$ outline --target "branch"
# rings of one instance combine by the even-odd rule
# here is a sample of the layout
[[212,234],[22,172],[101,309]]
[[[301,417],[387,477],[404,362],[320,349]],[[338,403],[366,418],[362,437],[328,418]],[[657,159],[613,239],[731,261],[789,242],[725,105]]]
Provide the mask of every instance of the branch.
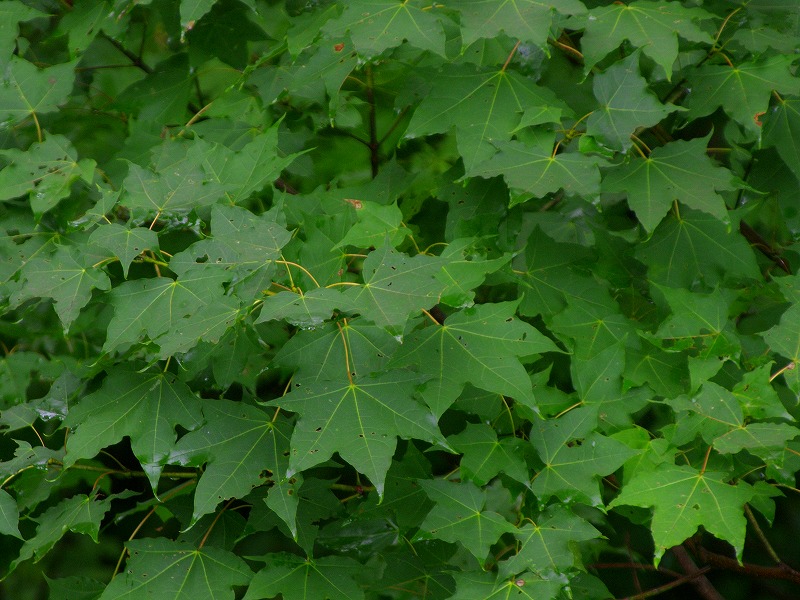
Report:
[[695,577],[691,582],[702,598],[706,600],[725,600],[722,596],[705,576],[701,573],[702,569],[699,569],[683,546],[679,545],[672,548],[673,553],[687,574]]
[[692,550],[699,559],[711,566],[758,578],[763,578],[785,580],[790,581],[796,584],[800,585],[800,572],[783,562],[776,566],[770,567],[745,563],[739,564],[736,560],[720,554],[707,550],[698,544],[689,543]]

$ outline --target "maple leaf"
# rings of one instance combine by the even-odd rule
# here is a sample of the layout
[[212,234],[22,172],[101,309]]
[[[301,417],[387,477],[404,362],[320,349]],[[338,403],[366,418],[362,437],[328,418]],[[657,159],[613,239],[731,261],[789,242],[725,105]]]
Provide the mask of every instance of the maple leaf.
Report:
[[610,503],[609,508],[624,505],[653,508],[653,521],[651,527],[656,548],[655,559],[658,564],[666,550],[681,543],[693,535],[701,525],[710,533],[730,543],[735,549],[737,558],[741,561],[746,527],[746,520],[743,513],[745,505],[753,496],[753,487],[741,482],[730,486],[724,473],[710,472],[701,472],[689,466],[657,465],[652,471],[640,471],[624,485],[621,494]]

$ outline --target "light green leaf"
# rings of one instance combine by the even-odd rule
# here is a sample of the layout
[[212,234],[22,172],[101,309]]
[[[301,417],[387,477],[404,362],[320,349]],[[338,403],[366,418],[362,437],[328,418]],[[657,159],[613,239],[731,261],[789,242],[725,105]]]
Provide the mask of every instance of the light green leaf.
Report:
[[779,322],[761,335],[769,346],[771,350],[791,360],[793,367],[786,372],[784,376],[792,390],[796,393],[800,392],[800,378],[798,374],[800,362],[800,304],[793,304],[781,317]]
[[493,0],[458,0],[451,5],[460,10],[463,44],[467,46],[480,39],[492,39],[502,32],[508,36],[546,48],[547,39],[556,11],[563,15],[573,15],[585,13],[586,7],[577,0],[504,0],[500,2]]
[[210,11],[216,0],[181,0],[180,5],[180,11],[181,27],[184,32],[193,29],[197,21]]
[[124,571],[113,579],[99,600],[138,599],[149,597],[170,600],[197,600],[201,598],[211,600],[234,600],[234,586],[246,586],[254,575],[244,560],[231,553],[209,545],[199,549],[188,543],[173,541],[166,538],[131,540],[126,544],[130,557]]
[[213,512],[219,503],[231,498],[241,498],[257,486],[267,483],[269,478],[279,481],[283,480],[288,460],[284,455],[289,446],[289,424],[285,419],[271,420],[273,415],[257,407],[226,400],[208,401],[203,402],[202,409],[205,425],[183,436],[173,448],[167,461],[172,464],[205,468],[197,485],[194,499],[193,524],[203,515]]
[[479,561],[485,561],[490,548],[502,534],[514,532],[516,528],[499,514],[485,509],[487,499],[486,492],[470,482],[456,483],[444,480],[420,480],[419,484],[435,504],[420,527],[421,531],[417,536],[417,540],[432,537],[450,542],[459,542]]
[[432,379],[426,383],[422,396],[437,416],[441,416],[460,394],[466,384],[470,383],[485,390],[509,396],[516,401],[536,410],[530,379],[520,360],[544,352],[559,351],[556,345],[532,326],[515,318],[516,302],[474,306],[449,316],[443,325],[431,324],[422,329],[406,335],[402,346],[395,354],[389,367],[412,366]]
[[147,374],[118,369],[107,376],[99,390],[85,397],[75,406],[70,407],[65,424],[74,429],[67,442],[67,453],[64,460],[65,468],[73,465],[77,460],[94,457],[104,448],[129,437],[132,449],[147,475],[154,491],[156,490],[162,469],[167,463],[177,438],[176,425],[188,430],[197,429],[202,423],[199,398],[183,383],[163,373]]
[[447,261],[438,276],[440,280],[450,285],[441,293],[440,302],[455,308],[464,308],[472,305],[475,297],[475,288],[482,284],[486,276],[498,270],[510,261],[512,257],[508,254],[494,259],[487,259],[485,251],[480,247],[476,238],[462,238],[451,241],[440,256]]
[[690,110],[685,116],[692,119],[709,115],[721,106],[730,117],[735,120],[753,136],[757,137],[761,135],[761,118],[768,110],[772,93],[800,95],[800,79],[792,75],[791,66],[795,57],[787,55],[776,55],[762,61],[752,62],[745,62],[733,67],[724,65],[704,65],[692,70],[689,79],[690,92],[684,105]]
[[255,600],[280,596],[285,600],[359,600],[364,598],[364,593],[354,579],[365,567],[351,558],[343,556],[331,556],[313,559],[307,559],[287,553],[271,553],[264,557],[266,564],[254,577],[243,600]]
[[397,436],[420,439],[447,445],[438,429],[434,415],[413,397],[414,391],[421,381],[419,376],[398,369],[380,375],[356,379],[352,382],[320,381],[306,385],[295,382],[289,394],[273,402],[285,410],[300,413],[300,418],[293,432],[288,476],[323,462],[337,452],[357,470],[366,475],[377,489],[379,495],[383,495],[385,477],[397,444]]
[[341,293],[329,288],[318,288],[301,295],[294,292],[282,291],[275,295],[266,297],[263,301],[261,311],[255,323],[260,323],[273,320],[284,320],[291,324],[305,329],[317,327],[330,318],[332,314],[340,305],[344,305]]
[[360,55],[367,59],[371,59],[386,50],[399,46],[405,41],[417,48],[431,51],[445,58],[445,34],[437,8],[421,0],[413,0],[400,3],[390,0],[353,0],[345,4],[343,15],[327,22],[323,27],[323,31],[334,37],[340,37],[348,32]]
[[12,56],[3,74],[3,80],[0,86],[0,122],[12,126],[32,117],[56,111],[67,99],[73,87],[75,62],[64,63],[41,69],[29,62],[17,56]]
[[672,112],[682,109],[678,106],[662,104],[648,88],[647,80],[639,74],[639,53],[637,52],[611,66],[602,73],[595,76],[593,83],[594,94],[600,105],[589,117],[587,123],[587,133],[600,141],[613,150],[627,152],[633,144],[631,137],[635,130],[641,127],[646,128],[657,124]]
[[667,79],[671,79],[673,65],[679,54],[678,37],[694,42],[704,43],[710,46],[715,42],[711,36],[695,23],[715,19],[714,15],[700,8],[688,7],[664,0],[639,0],[626,4],[612,4],[591,9],[586,17],[575,19],[586,27],[581,43],[585,61],[584,67],[587,73],[609,53],[619,47],[622,42],[627,40],[664,69]]
[[678,200],[694,209],[708,213],[728,225],[729,219],[724,199],[717,192],[736,190],[744,184],[729,171],[717,165],[706,154],[707,137],[688,141],[675,141],[655,149],[646,159],[634,158],[624,164],[605,171],[602,186],[603,192],[626,192],[629,206],[636,212],[637,217],[648,232],[652,232],[661,221],[672,206],[674,201]]
[[658,565],[666,550],[683,542],[694,534],[700,526],[713,535],[728,542],[734,547],[737,558],[741,560],[746,530],[746,520],[744,516],[744,506],[753,496],[753,487],[741,482],[731,486],[725,474],[710,471],[700,472],[691,467],[662,464],[651,470],[640,470],[624,485],[621,493],[608,507],[613,508],[620,505],[636,506],[654,509],[651,528],[655,544],[655,560]]
[[4,70],[16,47],[16,40],[19,34],[19,23],[27,21],[39,17],[47,16],[36,8],[27,6],[18,0],[12,0],[0,4],[0,70]]
[[534,422],[530,435],[531,442],[545,465],[533,480],[532,489],[541,505],[554,496],[567,505],[578,502],[602,507],[599,485],[599,479],[612,473],[638,452],[622,443],[594,432],[597,422],[597,407],[581,407],[568,412],[559,418]]
[[20,271],[21,288],[11,296],[11,303],[17,305],[31,298],[53,298],[54,307],[65,331],[69,330],[70,326],[78,316],[82,308],[90,301],[93,289],[107,290],[112,286],[108,276],[102,271],[91,266],[91,255],[79,252],[76,247],[60,245],[50,254],[46,255],[41,254],[27,262]]
[[91,159],[77,159],[77,153],[68,139],[60,135],[49,135],[44,142],[32,144],[28,150],[24,151],[14,149],[0,150],[0,157],[7,163],[0,171],[0,200],[9,200],[28,194],[34,214],[38,218],[70,195],[72,184],[80,179],[88,183],[92,183],[96,162]]
[[123,269],[123,274],[127,278],[130,265],[144,250],[159,250],[158,235],[152,230],[142,227],[126,227],[117,223],[100,224],[91,235],[89,239],[89,244],[95,244],[109,251],[118,258]]

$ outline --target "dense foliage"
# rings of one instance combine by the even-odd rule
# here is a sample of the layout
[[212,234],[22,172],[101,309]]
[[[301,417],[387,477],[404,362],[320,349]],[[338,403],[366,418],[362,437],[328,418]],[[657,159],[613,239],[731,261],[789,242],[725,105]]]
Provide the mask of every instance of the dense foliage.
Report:
[[800,13],[796,0],[451,0],[317,0],[8,0],[0,3],[0,340],[3,345],[0,385],[0,572],[8,597],[70,599],[471,599],[601,600],[614,597],[797,598],[797,571],[800,361],[800,79],[797,72]]

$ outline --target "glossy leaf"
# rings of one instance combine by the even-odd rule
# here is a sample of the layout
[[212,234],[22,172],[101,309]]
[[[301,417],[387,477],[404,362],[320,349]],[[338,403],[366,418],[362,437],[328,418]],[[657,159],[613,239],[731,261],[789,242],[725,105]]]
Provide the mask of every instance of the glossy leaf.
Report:
[[271,554],[266,557],[267,565],[253,578],[244,600],[255,600],[263,598],[272,598],[279,595],[286,600],[358,600],[364,598],[363,592],[354,581],[354,577],[363,567],[351,558],[332,556],[305,560],[298,556],[287,554]]

